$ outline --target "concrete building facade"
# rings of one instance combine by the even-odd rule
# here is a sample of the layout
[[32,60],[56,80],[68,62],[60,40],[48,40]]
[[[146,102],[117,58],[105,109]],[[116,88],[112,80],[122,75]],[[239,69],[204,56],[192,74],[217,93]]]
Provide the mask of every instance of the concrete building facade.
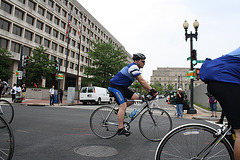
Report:
[[[92,61],[88,56],[88,53],[91,49],[91,41],[110,42],[110,41],[117,47],[121,47],[127,56],[129,63],[132,57],[125,49],[124,46],[85,9],[77,0],[1,0],[0,17],[0,47],[5,48],[12,53],[13,57],[12,56],[13,63],[10,69],[13,73],[12,79],[9,80],[9,84],[11,85],[17,81],[15,73],[18,69],[19,60],[20,60],[21,47],[23,44],[23,55],[28,56],[32,56],[32,50],[42,44],[46,49],[50,60],[60,60],[60,72],[64,74],[64,78],[60,83],[60,87],[65,89],[68,87],[76,87],[79,77],[84,77],[84,65],[91,65]],[[68,46],[69,50],[67,51],[67,46],[66,31],[68,24],[69,15],[71,14]],[[81,34],[81,44],[78,32],[80,24],[82,29]],[[41,84],[44,87],[46,79],[42,79]],[[66,56],[67,52],[68,56]]]
[[[178,88],[182,88],[185,91],[189,89],[190,83],[190,79],[187,79],[187,75],[186,74],[188,70],[189,72],[189,68],[180,68],[162,67],[158,67],[157,70],[153,70],[152,72],[152,76],[150,78],[150,84],[160,83],[163,87],[165,90],[169,84],[174,86],[173,87],[176,91]],[[194,87],[198,86],[198,85],[202,84],[202,81],[194,81]]]

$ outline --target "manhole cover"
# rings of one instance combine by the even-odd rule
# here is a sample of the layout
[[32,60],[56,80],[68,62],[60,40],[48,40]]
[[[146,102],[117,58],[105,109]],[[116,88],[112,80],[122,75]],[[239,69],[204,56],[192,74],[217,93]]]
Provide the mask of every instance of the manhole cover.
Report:
[[81,155],[85,156],[96,157],[106,157],[113,156],[117,154],[118,154],[118,152],[115,148],[104,146],[86,146],[82,147],[78,147],[74,149],[74,152]]

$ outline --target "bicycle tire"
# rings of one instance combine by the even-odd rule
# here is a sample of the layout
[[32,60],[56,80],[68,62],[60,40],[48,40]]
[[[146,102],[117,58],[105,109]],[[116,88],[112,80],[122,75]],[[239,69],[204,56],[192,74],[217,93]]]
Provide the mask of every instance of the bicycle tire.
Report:
[[12,123],[14,116],[14,109],[11,103],[6,100],[2,99],[0,99],[0,115],[3,115],[7,122],[10,124]]
[[2,127],[0,129],[0,159],[3,160],[11,160],[13,156],[14,150],[14,138],[12,130],[9,124],[4,118],[5,117],[0,116],[0,124]]
[[[178,127],[174,129],[165,136],[159,144],[156,151],[155,156],[155,160],[162,160],[166,159],[171,160],[188,159],[192,159],[199,160],[197,159],[202,159],[205,157],[197,157],[197,153],[198,155],[203,149],[205,147],[216,138],[215,137],[216,130],[208,126],[201,124],[187,124]],[[230,144],[225,137],[224,137],[218,145],[214,148],[212,150],[205,158],[206,159],[217,160],[230,160],[234,159],[233,152],[233,150]]]
[[[90,119],[90,127],[93,133],[97,136],[104,139],[108,139],[114,137],[117,133],[118,128],[118,124],[117,113],[115,109],[114,111],[113,108],[114,107],[108,106],[103,106],[98,108],[91,114]],[[109,117],[107,120],[106,119],[106,118],[108,115],[110,113]],[[110,112],[113,110],[112,114],[111,112],[111,115]]]
[[155,120],[155,124],[153,121],[149,113],[149,110],[146,110],[141,116],[139,122],[139,129],[142,135],[147,139],[151,141],[160,141],[172,128],[172,120],[169,114],[164,110],[160,108],[150,108],[150,109],[153,114],[153,119]]

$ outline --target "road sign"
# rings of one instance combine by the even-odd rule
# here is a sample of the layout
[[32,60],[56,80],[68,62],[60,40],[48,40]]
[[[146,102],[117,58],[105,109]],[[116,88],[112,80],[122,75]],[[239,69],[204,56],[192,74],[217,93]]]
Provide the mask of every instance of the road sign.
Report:
[[16,72],[16,77],[18,77],[19,76],[19,72],[17,70]]
[[18,71],[18,79],[20,79],[21,81],[23,73],[22,71]]
[[197,63],[203,63],[205,61],[203,60],[197,60]]
[[187,79],[195,79],[196,75],[196,71],[187,71]]
[[60,74],[59,72],[57,79],[63,79],[64,74]]

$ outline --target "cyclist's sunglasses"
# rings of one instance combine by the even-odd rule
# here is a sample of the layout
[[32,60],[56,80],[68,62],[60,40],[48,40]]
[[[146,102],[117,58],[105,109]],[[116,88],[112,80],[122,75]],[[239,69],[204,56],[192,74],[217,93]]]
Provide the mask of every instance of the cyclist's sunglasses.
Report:
[[142,63],[145,63],[145,61],[142,61]]

